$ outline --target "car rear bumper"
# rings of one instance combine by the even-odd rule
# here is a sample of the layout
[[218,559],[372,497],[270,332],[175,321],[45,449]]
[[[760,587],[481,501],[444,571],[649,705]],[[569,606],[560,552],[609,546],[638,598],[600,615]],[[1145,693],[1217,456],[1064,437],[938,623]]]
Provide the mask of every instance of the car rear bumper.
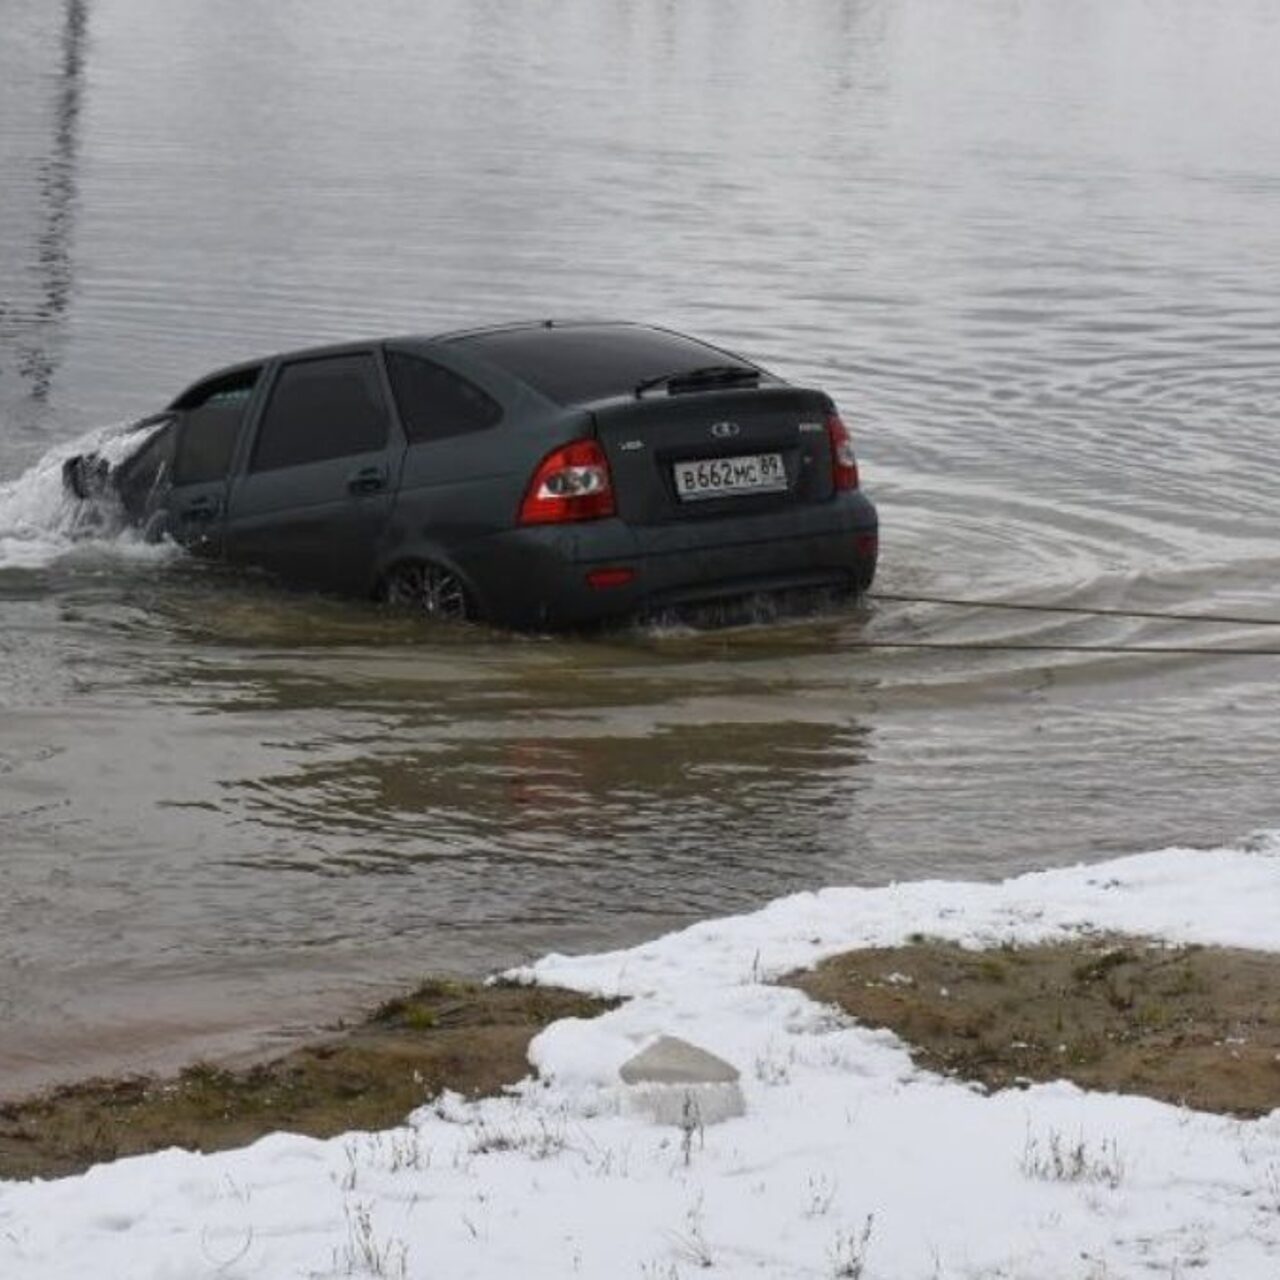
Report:
[[458,550],[457,563],[488,620],[504,625],[528,629],[577,627],[739,597],[816,589],[851,595],[868,589],[874,576],[879,546],[876,508],[859,492],[790,511],[726,520],[691,520],[638,528],[615,519],[552,527],[525,527],[480,539]]

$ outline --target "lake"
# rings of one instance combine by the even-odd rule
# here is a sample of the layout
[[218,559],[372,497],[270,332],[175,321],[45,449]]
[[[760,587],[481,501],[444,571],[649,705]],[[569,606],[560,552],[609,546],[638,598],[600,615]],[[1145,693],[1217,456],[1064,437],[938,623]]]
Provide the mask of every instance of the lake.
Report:
[[[273,1047],[430,972],[484,973],[549,951],[608,948],[795,890],[923,877],[982,878],[1162,846],[1229,844],[1277,822],[1280,656],[1203,650],[1280,650],[1280,77],[1280,9],[1266,2],[1109,0],[523,0],[284,0],[268,7],[242,0],[2,0],[0,70],[0,1096],[66,1078]],[[443,629],[360,604],[294,595],[126,538],[76,538],[56,464],[74,441],[157,407],[211,367],[292,345],[549,315],[629,317],[687,330],[830,392],[841,406],[882,521],[881,598],[816,618],[719,630],[639,629],[587,640]],[[1256,619],[1226,623],[915,604],[922,597]]]

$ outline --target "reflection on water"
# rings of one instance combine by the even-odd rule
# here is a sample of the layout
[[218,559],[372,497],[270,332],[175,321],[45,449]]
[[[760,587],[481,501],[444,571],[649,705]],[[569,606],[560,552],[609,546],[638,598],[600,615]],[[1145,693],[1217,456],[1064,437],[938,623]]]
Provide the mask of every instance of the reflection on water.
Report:
[[[441,742],[437,734],[398,729],[399,749],[382,736],[353,759],[306,763],[286,773],[244,780],[223,799],[223,808],[243,811],[263,827],[288,833],[288,852],[271,860],[274,867],[336,875],[370,872],[407,873],[454,861],[471,866],[498,885],[536,879],[525,916],[537,900],[546,919],[599,909],[599,902],[626,903],[626,913],[666,917],[687,911],[723,910],[751,899],[778,881],[776,833],[787,830],[790,853],[788,875],[796,885],[810,882],[815,870],[846,852],[838,821],[847,789],[855,787],[861,733],[855,726],[739,724],[727,741],[723,726],[694,725],[665,728],[637,737],[546,735]],[[497,923],[511,912],[511,898],[501,893],[485,906]],[[501,867],[488,868],[485,854],[500,854]],[[654,879],[667,887],[655,895]]]
[[[17,116],[18,128],[9,139],[32,147],[35,174],[30,188],[16,181],[12,163],[6,165],[6,202],[21,201],[29,189],[34,196],[33,227],[30,231],[19,222],[0,242],[8,268],[0,282],[0,328],[5,357],[12,353],[13,369],[25,386],[24,394],[37,403],[47,400],[65,337],[63,330],[73,290],[72,246],[77,196],[77,170],[88,18],[87,0],[66,0],[62,6],[52,107],[48,124],[31,122],[31,134],[25,131],[31,116],[25,111]],[[29,15],[20,13],[5,19],[12,22],[7,39],[21,56],[24,35],[30,38]],[[18,79],[18,68],[0,58],[0,68],[14,81]],[[6,388],[0,406],[11,413],[14,391]],[[12,264],[9,254],[16,247],[27,258]],[[23,288],[24,277],[32,283],[29,291]]]
[[[52,152],[40,168],[39,180],[46,221],[37,241],[39,269],[43,296],[34,313],[38,324],[33,331],[52,331],[68,310],[72,285],[71,246],[76,188],[76,167],[87,17],[86,0],[66,0],[60,75],[55,112],[55,130]],[[21,366],[36,401],[47,397],[55,367],[54,340],[28,349]]]
[[[358,10],[337,1],[9,0],[0,59],[0,1093],[39,1078],[237,1044],[287,1023],[307,1025],[427,968],[484,971],[546,949],[608,946],[796,888],[931,875],[985,875],[1175,842],[1221,843],[1273,823],[1280,701],[1273,659],[1010,651],[1008,645],[1275,645],[1268,630],[1134,619],[1018,614],[898,602],[710,634],[653,628],[583,641],[435,629],[363,606],[296,596],[127,543],[69,539],[54,467],[24,469],[86,428],[149,410],[213,365],[297,343],[544,314],[619,314],[690,329],[832,391],[853,427],[867,482],[882,511],[885,592],[1280,617],[1275,535],[1280,406],[1280,10],[1225,2],[1161,7],[1141,0],[831,0],[675,5],[656,0],[379,0]],[[888,641],[973,642],[996,649],[938,652],[863,648]]]

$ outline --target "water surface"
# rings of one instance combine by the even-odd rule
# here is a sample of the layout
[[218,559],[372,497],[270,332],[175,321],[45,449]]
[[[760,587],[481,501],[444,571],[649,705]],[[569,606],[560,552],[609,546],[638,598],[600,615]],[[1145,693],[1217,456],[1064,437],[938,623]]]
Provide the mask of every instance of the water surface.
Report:
[[[1275,628],[970,610],[886,600],[812,620],[705,634],[648,630],[588,641],[435,629],[361,605],[289,595],[119,538],[81,539],[57,487],[57,451],[108,424],[152,409],[211,366],[293,344],[540,315],[620,315],[685,328],[831,391],[853,426],[867,486],[882,510],[884,593],[1279,618],[1276,481],[1280,408],[1280,14],[1267,4],[941,0],[663,3],[658,0],[454,0],[200,5],[191,0],[5,0],[0,56],[0,1094],[56,1078],[221,1052],[306,1028],[430,969],[484,972],[546,950],[610,946],[798,888],[923,876],[988,876],[1170,843],[1223,844],[1276,821],[1277,658],[1098,652],[1108,646],[1280,648]],[[986,650],[866,649],[894,640],[993,645]]]

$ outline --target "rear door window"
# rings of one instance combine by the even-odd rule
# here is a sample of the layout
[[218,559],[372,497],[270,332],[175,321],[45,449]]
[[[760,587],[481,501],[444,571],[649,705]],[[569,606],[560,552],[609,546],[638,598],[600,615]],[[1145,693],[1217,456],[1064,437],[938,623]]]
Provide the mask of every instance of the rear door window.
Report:
[[502,418],[502,407],[486,393],[466,379],[432,361],[406,352],[387,351],[388,372],[397,407],[409,441],[415,443],[483,431],[495,426]]
[[254,473],[383,450],[388,445],[389,419],[376,360],[369,352],[295,361],[282,367],[272,390],[254,448],[250,468]]
[[224,479],[228,473],[238,436],[260,369],[252,369],[229,375],[198,387],[183,397],[178,406],[183,412],[173,467],[173,482],[175,486],[214,482]]

